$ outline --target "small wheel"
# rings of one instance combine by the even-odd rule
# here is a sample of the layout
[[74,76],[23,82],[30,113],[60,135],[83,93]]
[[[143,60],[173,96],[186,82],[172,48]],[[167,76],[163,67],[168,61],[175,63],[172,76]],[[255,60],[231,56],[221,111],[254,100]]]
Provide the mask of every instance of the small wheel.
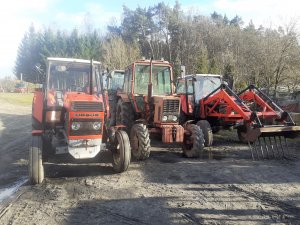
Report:
[[202,130],[197,125],[193,124],[189,124],[186,126],[186,130],[190,133],[188,134],[184,134],[183,147],[183,152],[186,157],[191,158],[199,158],[201,157],[204,150],[204,136]]
[[199,126],[203,133],[205,142],[204,145],[205,147],[209,147],[212,146],[213,140],[213,136],[212,129],[208,121],[206,120],[201,120],[197,122],[197,126]]
[[113,159],[112,163],[114,171],[118,173],[119,173],[123,172],[127,170],[129,166],[131,158],[130,145],[129,137],[128,136],[126,132],[121,130],[117,130],[115,134],[115,141],[114,145],[115,149],[113,151]]
[[119,99],[117,103],[116,112],[116,116],[115,114],[116,120],[116,124],[119,125],[124,125],[125,127],[125,131],[129,134],[134,121],[134,113],[132,108],[131,103],[127,102],[123,102],[122,99]]
[[130,136],[130,142],[132,150],[132,154],[135,159],[138,160],[144,160],[148,158],[150,154],[150,139],[148,130],[145,124],[134,124],[131,129]]
[[42,148],[43,144],[41,136],[32,136],[32,141],[31,146],[29,150],[29,176],[31,184],[40,184],[43,182],[44,178],[44,169],[42,159]]

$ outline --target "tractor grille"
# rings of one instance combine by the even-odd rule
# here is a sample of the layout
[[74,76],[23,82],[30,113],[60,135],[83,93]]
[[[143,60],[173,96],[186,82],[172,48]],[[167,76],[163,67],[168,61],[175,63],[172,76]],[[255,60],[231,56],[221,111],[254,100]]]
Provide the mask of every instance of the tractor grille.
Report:
[[163,107],[163,113],[178,113],[179,111],[179,107],[180,103],[179,99],[171,100],[167,99],[169,100],[164,100]]
[[87,111],[92,112],[103,111],[103,104],[100,102],[91,102],[85,101],[87,102],[81,101],[77,101],[72,103],[72,111]]

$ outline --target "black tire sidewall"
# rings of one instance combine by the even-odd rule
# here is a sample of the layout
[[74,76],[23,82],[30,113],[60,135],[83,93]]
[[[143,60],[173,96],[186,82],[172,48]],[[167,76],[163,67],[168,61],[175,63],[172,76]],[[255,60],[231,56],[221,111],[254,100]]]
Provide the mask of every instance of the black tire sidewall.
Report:
[[208,121],[206,120],[199,120],[196,125],[199,126],[203,133],[205,141],[204,145],[205,147],[209,147],[212,146],[213,140],[213,134],[212,129]]
[[[130,145],[129,139],[127,134],[125,131],[119,130],[115,132],[115,139],[116,145],[119,144],[119,148],[120,150],[119,154],[118,154],[120,158],[118,162],[116,163],[114,159],[113,157],[113,167],[113,168],[117,173],[123,172],[127,170],[129,166],[131,158]],[[113,153],[113,156],[116,154],[117,153]]]

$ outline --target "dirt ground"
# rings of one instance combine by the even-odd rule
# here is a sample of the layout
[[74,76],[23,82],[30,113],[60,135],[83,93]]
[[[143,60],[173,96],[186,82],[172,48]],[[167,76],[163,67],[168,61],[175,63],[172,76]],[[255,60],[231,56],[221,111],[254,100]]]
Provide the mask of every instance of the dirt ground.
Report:
[[[12,196],[0,202],[0,224],[98,224],[253,224],[300,224],[300,143],[289,142],[289,146],[295,157],[288,160],[270,160],[252,161],[248,147],[237,142],[234,132],[222,132],[216,136],[214,145],[211,149],[211,153],[201,160],[182,158],[180,148],[172,146],[162,146],[156,141],[152,141],[153,151],[148,160],[141,162],[132,162],[128,171],[121,174],[114,174],[110,162],[111,153],[105,152],[100,155],[100,163],[86,164],[45,164],[47,177],[43,185],[31,186],[26,183]],[[0,194],[13,184],[24,180],[27,176],[27,157],[30,138],[31,108],[0,103]]]

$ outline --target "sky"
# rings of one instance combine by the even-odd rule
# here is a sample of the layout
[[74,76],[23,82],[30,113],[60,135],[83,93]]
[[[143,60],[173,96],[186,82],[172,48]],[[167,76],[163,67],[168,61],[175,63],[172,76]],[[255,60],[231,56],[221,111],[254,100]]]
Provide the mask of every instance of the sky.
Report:
[[[88,14],[95,29],[98,28],[105,32],[105,26],[113,21],[120,22],[122,17],[122,9],[124,4],[131,9],[138,7],[149,7],[163,1],[170,6],[175,5],[175,0],[109,0],[84,0],[9,0],[2,4],[0,10],[0,23],[2,31],[0,37],[0,78],[6,76],[13,76],[13,68],[15,61],[18,47],[22,38],[32,23],[37,29],[50,26],[65,30],[70,30],[75,27],[79,28],[83,27],[84,19]],[[209,15],[215,11],[221,14],[226,14],[229,19],[237,15],[241,16],[246,25],[251,19],[257,27],[261,24],[265,26],[273,26],[286,25],[292,20],[298,20],[300,24],[300,1],[296,0],[178,0],[184,12],[194,14]]]

